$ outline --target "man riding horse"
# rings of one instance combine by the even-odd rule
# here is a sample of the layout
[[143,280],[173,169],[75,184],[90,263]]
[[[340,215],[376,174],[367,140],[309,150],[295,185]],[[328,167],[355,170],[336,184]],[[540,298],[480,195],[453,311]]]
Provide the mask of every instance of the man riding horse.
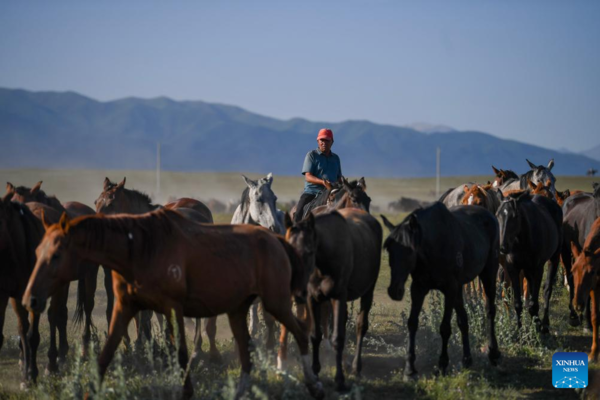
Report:
[[331,151],[333,140],[333,133],[331,129],[321,129],[317,136],[318,148],[307,153],[303,164],[302,173],[305,177],[305,185],[304,190],[298,202],[294,216],[294,221],[299,222],[302,218],[304,213],[303,209],[309,203],[322,191],[332,189],[332,182],[336,182],[342,178],[341,165],[339,156]]

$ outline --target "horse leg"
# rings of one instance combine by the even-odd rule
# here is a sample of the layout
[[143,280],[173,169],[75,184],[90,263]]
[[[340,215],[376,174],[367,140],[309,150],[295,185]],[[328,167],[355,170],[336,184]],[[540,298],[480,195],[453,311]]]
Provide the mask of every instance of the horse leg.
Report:
[[488,321],[489,336],[488,339],[488,358],[493,367],[497,365],[497,361],[501,356],[498,346],[495,330],[495,324],[496,308],[495,304],[496,294],[496,284],[495,271],[497,263],[492,259],[486,266],[483,272],[479,277],[483,285],[484,292],[486,297],[486,309]]
[[369,326],[369,320],[368,318],[370,310],[372,306],[373,299],[374,285],[360,300],[361,309],[357,316],[356,323],[356,334],[357,338],[356,345],[355,357],[352,365],[354,374],[359,378],[362,368],[362,353],[363,341]]
[[190,359],[191,365],[190,369],[195,369],[198,364],[200,359],[200,355],[202,354],[202,345],[203,341],[202,336],[202,318],[195,318],[194,340],[193,341],[194,345],[194,349]]
[[263,310],[263,318],[267,329],[266,350],[270,353],[274,350],[275,342],[275,320],[273,316]]
[[[277,320],[288,330],[292,333],[298,345],[300,351],[305,381],[308,389],[312,396],[318,399],[322,399],[325,394],[323,390],[322,385],[313,371],[310,366],[307,328],[303,322],[293,315],[291,308],[291,296],[287,296],[284,300],[277,297],[270,298],[266,297],[262,299],[265,310],[271,314]],[[309,307],[312,307],[311,302],[309,302]],[[316,319],[313,315],[313,323]],[[313,324],[315,329],[317,324]]]
[[[60,308],[64,307],[62,303],[66,301],[68,294],[68,285],[59,289],[57,294],[51,297],[50,305],[48,311],[48,320],[50,328],[50,340],[48,354],[48,362],[46,370],[47,374],[58,372],[58,362],[57,362],[59,354],[58,348],[56,342],[57,331],[60,329],[58,325],[61,325],[59,321],[63,312]],[[66,287],[67,291],[65,294],[65,288]]]
[[324,341],[324,348],[329,354],[333,353],[333,348],[331,340],[331,329],[330,329],[332,314],[332,301],[327,301],[322,303],[321,304],[321,315],[320,322],[322,326],[322,330]]
[[454,306],[457,316],[457,323],[461,333],[462,342],[463,346],[463,358],[462,362],[464,368],[469,368],[472,364],[472,359],[469,340],[469,332],[468,319],[466,311],[464,307],[464,300],[461,291],[458,291],[455,299]]
[[[322,327],[320,322],[321,318],[322,304],[315,299],[312,296],[308,298],[309,313],[312,317],[312,328],[310,338],[312,343],[313,357],[312,370],[317,377],[320,372],[321,368],[320,357],[320,346],[323,336]],[[325,302],[329,304],[329,301]]]
[[113,283],[112,274],[111,270],[107,269],[108,268],[103,267],[104,275],[104,285],[106,293],[107,301],[106,311],[107,325],[110,327],[112,316],[114,305],[114,298]]
[[84,357],[87,357],[89,350],[89,343],[91,339],[92,313],[95,306],[95,294],[97,287],[97,277],[99,269],[99,265],[95,265],[89,268],[84,278],[85,292],[84,304],[85,322],[84,332],[82,340],[83,340],[83,353]]
[[513,290],[513,299],[514,307],[516,312],[518,329],[520,329],[522,325],[521,320],[521,316],[523,308],[523,300],[521,296],[520,283],[520,271],[515,269],[514,265],[510,264],[508,267],[509,274],[511,279],[511,283]]
[[418,318],[426,295],[428,291],[413,281],[411,285],[411,309],[408,321],[407,323],[409,332],[408,355],[407,364],[404,371],[404,376],[411,379],[417,379],[419,376],[414,364],[416,359],[415,350],[415,342],[418,325]]
[[598,308],[600,305],[600,289],[597,285],[591,292],[591,318],[593,331],[592,338],[592,345],[590,353],[588,357],[588,362],[596,362],[598,358],[598,324],[600,321],[598,321]]
[[440,327],[440,333],[442,340],[442,349],[439,361],[439,366],[443,375],[446,375],[447,369],[449,363],[448,348],[448,343],[451,333],[451,319],[456,299],[456,291],[458,291],[451,283],[444,293],[444,312]]
[[[280,337],[279,342],[280,344],[277,357],[277,366],[278,370],[285,370],[286,366],[288,350],[288,331],[285,325],[281,325],[280,332]],[[307,310],[306,304],[300,304],[297,300],[296,305],[296,317],[304,321],[305,324],[309,323],[308,319]]]
[[333,314],[334,321],[332,339],[332,343],[336,353],[336,373],[335,377],[336,389],[337,392],[343,392],[348,390],[345,384],[345,379],[343,369],[343,353],[345,342],[347,315],[347,307],[346,296],[344,295],[339,298],[332,300]]
[[185,331],[185,327],[183,313],[183,309],[181,305],[174,305],[171,307],[166,307],[175,311],[175,322],[178,328],[178,337],[176,337],[173,322],[170,318],[167,318],[167,324],[170,335],[171,343],[175,346],[175,341],[179,340],[178,358],[179,364],[184,376],[183,398],[188,399],[192,398],[194,390],[188,368],[188,352]]
[[250,337],[246,320],[249,307],[253,304],[249,301],[247,301],[234,311],[228,313],[228,317],[231,329],[237,344],[241,366],[241,370],[240,379],[236,393],[235,399],[240,399],[246,392],[249,386],[251,366],[252,367],[249,350],[250,341]]
[[[31,382],[32,378],[31,373],[33,369],[31,364],[32,360],[31,353],[31,348],[28,336],[30,325],[28,318],[28,312],[20,303],[12,297],[11,302],[14,311],[17,316],[18,327],[18,331],[22,347],[22,360],[23,362],[21,367],[22,377],[21,387],[24,388]],[[37,373],[37,367],[35,369]]]
[[6,309],[8,302],[8,296],[2,295],[0,295],[0,350],[1,350],[4,340],[3,329],[5,318],[6,313]]
[[59,365],[64,365],[69,348],[67,334],[68,312],[67,304],[69,293],[69,283],[60,290],[58,294],[54,295],[52,299],[57,298],[58,314],[56,323],[58,331],[59,337],[58,360]]
[[569,324],[574,327],[579,326],[581,323],[579,316],[575,310],[573,305],[574,289],[574,285],[573,276],[571,271],[572,263],[570,244],[567,247],[564,243],[561,250],[561,258],[566,275],[567,280],[569,288]]
[[542,322],[542,333],[549,333],[549,316],[550,302],[553,288],[557,273],[559,268],[559,263],[560,255],[558,252],[550,259],[549,264],[548,271],[544,289],[544,298],[545,304]]
[[125,333],[131,320],[137,312],[137,307],[135,307],[131,304],[123,302],[121,299],[118,299],[114,306],[108,337],[98,360],[99,372],[100,377],[102,381],[108,366],[112,360],[115,352]]
[[205,319],[205,328],[206,332],[209,342],[210,347],[209,350],[209,361],[213,363],[219,363],[223,360],[216,344],[217,322],[217,316]]
[[526,277],[530,287],[531,287],[531,295],[528,304],[528,310],[531,317],[535,324],[538,331],[540,331],[541,327],[541,322],[539,318],[539,294],[543,277],[544,265],[537,265],[533,271],[529,270],[526,271]]

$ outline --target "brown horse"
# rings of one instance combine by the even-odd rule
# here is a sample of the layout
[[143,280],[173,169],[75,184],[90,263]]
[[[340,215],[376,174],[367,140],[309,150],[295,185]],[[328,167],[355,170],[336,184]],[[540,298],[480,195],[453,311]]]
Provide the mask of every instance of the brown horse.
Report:
[[[292,332],[300,348],[307,386],[315,397],[322,398],[324,394],[322,386],[308,366],[308,336],[299,320],[291,312],[291,293],[305,290],[308,274],[298,257],[292,262],[284,239],[273,234],[263,228],[249,225],[216,225],[198,224],[171,210],[159,210],[143,215],[98,216],[82,217],[71,222],[64,213],[59,223],[48,227],[45,235],[37,250],[38,259],[22,302],[32,311],[39,312],[44,309],[47,298],[63,283],[73,279],[76,274],[79,260],[88,259],[107,266],[117,273],[113,276],[116,302],[107,341],[99,359],[99,372],[103,376],[133,316],[140,310],[149,309],[168,315],[174,312],[179,332],[184,332],[183,317],[205,318],[227,313],[238,346],[242,370],[237,396],[241,397],[247,388],[251,366],[248,346],[249,336],[246,318],[249,307],[256,296],[261,298],[265,309]],[[190,398],[193,393],[193,386],[187,370],[188,356],[186,340],[183,334],[179,336],[179,362],[184,374],[184,396]],[[173,342],[174,327],[167,317]]]
[[598,274],[600,267],[600,218],[597,218],[593,224],[584,244],[582,251],[579,251],[578,246],[573,242],[571,242],[571,249],[575,259],[572,269],[574,288],[573,305],[580,314],[588,303],[588,299],[591,293],[591,319],[593,331],[593,338],[591,350],[588,359],[591,362],[596,362],[598,358],[598,354],[600,350],[598,347],[598,340],[600,317],[600,280]]
[[[68,283],[52,302],[48,318],[54,319],[51,323],[51,343],[49,351],[49,360],[48,371],[53,372],[57,371],[56,356],[62,362],[65,358],[68,351],[68,346],[66,329],[68,317],[67,301],[68,297],[69,286]],[[87,272],[84,276],[78,278],[77,306],[75,311],[74,322],[77,325],[81,323],[85,315],[85,324],[82,338],[84,345],[84,354],[87,354],[88,346],[91,337],[92,315],[95,304],[95,296],[99,266],[94,264],[81,269]],[[12,194],[12,200],[24,203],[34,202],[45,205],[55,210],[59,216],[65,211],[70,218],[94,214],[94,210],[80,202],[70,202],[63,204],[54,196],[49,196],[41,189],[42,181],[39,181],[32,189],[22,186],[16,187],[9,182],[7,186],[7,194]],[[107,296],[107,304],[106,313],[107,323],[110,324],[114,299],[111,274],[108,270],[104,269],[105,278],[104,283]],[[58,350],[56,348],[56,328],[59,332],[60,342]],[[36,213],[39,219],[41,214]],[[37,209],[41,210],[38,204]]]
[[[22,370],[22,385],[26,385],[30,381],[35,382],[38,375],[37,360],[37,351],[40,341],[39,328],[39,314],[32,314],[28,316],[28,311],[20,304],[30,276],[35,266],[35,249],[40,242],[44,234],[44,228],[41,222],[32,212],[29,207],[19,203],[11,201],[11,194],[7,194],[0,201],[0,266],[0,329],[0,349],[4,338],[2,333],[8,299],[10,299],[18,321],[18,331],[20,339]],[[56,213],[52,208],[47,209],[50,218],[58,218],[52,212]],[[55,326],[56,314],[56,305],[54,305],[55,317],[49,317],[51,324]],[[36,209],[40,210],[45,206],[38,203],[28,203],[33,207],[40,206]],[[54,356],[50,363],[56,364],[56,354]]]
[[[309,269],[314,269],[308,284],[308,302],[313,329],[311,338],[313,346],[313,370],[317,375],[321,369],[319,349],[322,338],[321,323],[321,305],[332,300],[334,321],[332,342],[336,353],[336,370],[335,380],[337,392],[346,390],[342,361],[346,330],[347,312],[347,302],[360,298],[361,308],[356,320],[356,331],[357,339],[353,370],[359,376],[362,368],[362,351],[363,341],[368,329],[368,315],[372,305],[374,289],[379,273],[381,253],[382,229],[377,220],[365,211],[353,208],[346,208],[341,210],[313,217],[311,213],[299,223],[293,223],[290,217],[286,215],[286,239],[298,252]],[[279,356],[284,361],[287,355],[285,347],[281,347]],[[284,342],[285,329],[282,329],[282,342]]]
[[510,180],[518,180],[519,176],[515,172],[511,170],[504,170],[495,168],[492,164],[492,168],[495,174],[495,178],[492,183],[492,187],[499,188]]
[[346,208],[356,208],[369,212],[371,199],[367,194],[367,186],[364,177],[356,181],[349,182],[346,178],[342,178],[342,185],[341,189],[333,190],[329,192],[326,204],[316,207],[311,212],[316,215]]
[[[137,190],[125,188],[126,177],[119,183],[111,182],[107,176],[103,183],[103,190],[95,202],[97,213],[108,215],[121,214],[132,214],[139,215],[159,209],[160,205],[153,204],[149,196]],[[176,210],[193,221],[203,223],[213,223],[213,218],[211,212],[204,204],[196,200],[184,198],[169,203],[164,207]],[[205,327],[210,344],[209,357],[210,361],[219,361],[221,357],[216,344],[216,317],[206,320]],[[140,318],[134,317],[139,341],[143,336],[149,338],[151,334],[151,311],[141,311]],[[194,341],[194,352],[191,357],[194,363],[199,359],[202,345],[201,324],[199,319],[196,323],[196,329]],[[160,325],[162,325],[162,315],[156,314]],[[127,333],[125,340],[129,341]]]
[[475,184],[470,187],[468,185],[464,185],[464,191],[465,193],[460,204],[467,205],[477,205],[488,209],[490,212],[495,213],[500,204],[501,200],[496,193],[496,189],[493,189],[492,184],[488,183],[487,185],[479,185]]

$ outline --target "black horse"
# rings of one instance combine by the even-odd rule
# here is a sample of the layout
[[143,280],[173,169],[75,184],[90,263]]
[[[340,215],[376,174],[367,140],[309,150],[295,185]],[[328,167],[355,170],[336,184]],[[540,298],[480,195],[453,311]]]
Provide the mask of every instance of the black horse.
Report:
[[[573,326],[578,326],[581,322],[576,312],[573,307],[573,301],[574,287],[572,271],[572,256],[571,243],[574,243],[578,250],[581,251],[593,223],[600,215],[600,183],[593,183],[593,193],[578,193],[566,199],[563,205],[563,239],[561,253],[563,264],[567,273],[567,278],[570,289],[570,300],[569,304],[570,312],[569,323]],[[588,308],[586,315],[590,312]],[[588,315],[588,322],[591,320]]]
[[520,272],[523,271],[528,284],[528,291],[530,295],[526,305],[536,324],[540,322],[538,317],[539,307],[539,293],[542,281],[545,262],[550,261],[544,292],[545,304],[543,319],[541,323],[542,332],[548,332],[549,324],[549,310],[551,294],[559,263],[562,238],[562,222],[563,214],[561,208],[554,201],[539,195],[532,196],[527,192],[519,192],[505,197],[496,214],[500,228],[500,252],[505,255],[505,267],[511,279],[514,292],[514,303],[517,316],[518,326],[521,327],[521,315],[523,306],[520,285]]
[[342,363],[347,317],[347,302],[360,299],[360,310],[356,322],[356,352],[353,364],[353,370],[356,375],[360,375],[362,364],[361,355],[364,337],[368,329],[368,315],[372,305],[374,291],[380,268],[382,229],[376,219],[365,211],[352,208],[345,208],[341,210],[315,216],[309,212],[309,216],[298,223],[293,223],[286,213],[286,238],[302,258],[307,269],[315,268],[309,279],[308,288],[308,304],[312,320],[313,370],[316,375],[320,372],[319,346],[322,339],[321,320],[321,306],[328,301],[332,301],[334,322],[332,340],[336,354],[336,390],[342,391],[346,389]]
[[387,292],[393,300],[399,301],[403,299],[405,284],[409,274],[412,278],[411,291],[411,309],[408,322],[409,336],[408,361],[404,373],[406,377],[417,378],[415,366],[415,338],[418,326],[418,319],[425,297],[430,290],[439,290],[445,295],[445,305],[443,318],[440,328],[442,339],[442,350],[439,362],[440,369],[445,374],[449,361],[447,348],[451,330],[452,309],[456,309],[458,325],[461,331],[463,346],[463,365],[468,368],[472,363],[468,330],[468,320],[464,305],[462,286],[479,276],[484,288],[487,301],[487,313],[489,324],[489,359],[492,365],[496,365],[501,354],[498,348],[495,332],[495,296],[499,251],[498,222],[492,213],[481,207],[459,206],[448,209],[441,203],[436,202],[432,206],[414,211],[400,224],[395,226],[382,216],[384,222],[391,232],[383,247],[388,251],[391,271],[391,281]]

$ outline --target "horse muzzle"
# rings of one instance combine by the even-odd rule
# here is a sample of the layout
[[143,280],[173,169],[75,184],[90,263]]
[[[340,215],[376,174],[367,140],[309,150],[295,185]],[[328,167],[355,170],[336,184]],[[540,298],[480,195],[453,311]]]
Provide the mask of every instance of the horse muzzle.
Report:
[[46,299],[44,299],[34,296],[29,296],[28,298],[24,298],[23,301],[23,306],[32,312],[37,313],[41,313],[45,310],[46,306]]
[[394,288],[390,286],[388,289],[388,295],[392,300],[397,301],[402,301],[404,294],[404,288],[400,287],[401,288]]

